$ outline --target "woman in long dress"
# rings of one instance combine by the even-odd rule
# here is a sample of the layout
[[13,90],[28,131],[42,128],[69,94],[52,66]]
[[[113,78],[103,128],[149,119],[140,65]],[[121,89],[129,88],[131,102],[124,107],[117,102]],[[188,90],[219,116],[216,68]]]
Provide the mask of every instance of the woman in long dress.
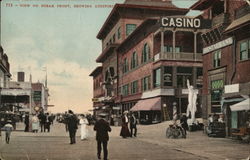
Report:
[[32,120],[32,131],[37,133],[39,128],[39,120],[37,115],[33,115]]
[[127,117],[128,112],[126,111],[125,111],[123,116],[122,119],[122,127],[120,132],[120,136],[122,136],[124,138],[130,137],[130,132],[128,128],[128,115]]
[[87,129],[88,121],[84,115],[82,115],[80,119],[80,122],[79,122],[81,126],[81,140],[86,140],[87,138],[88,130]]

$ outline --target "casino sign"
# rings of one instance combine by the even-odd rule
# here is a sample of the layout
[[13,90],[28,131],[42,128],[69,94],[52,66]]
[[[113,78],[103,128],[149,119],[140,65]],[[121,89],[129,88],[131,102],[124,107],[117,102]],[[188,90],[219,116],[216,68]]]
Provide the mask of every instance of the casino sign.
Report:
[[193,28],[197,29],[202,28],[210,28],[211,24],[211,21],[209,20],[197,18],[181,17],[162,17],[161,20],[161,25],[162,27],[179,28]]

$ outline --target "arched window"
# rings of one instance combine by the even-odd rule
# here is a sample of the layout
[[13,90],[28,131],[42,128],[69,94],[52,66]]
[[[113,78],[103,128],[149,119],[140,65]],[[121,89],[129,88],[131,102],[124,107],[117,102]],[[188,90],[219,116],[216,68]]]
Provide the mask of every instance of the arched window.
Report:
[[150,49],[148,44],[147,43],[145,44],[144,45],[142,52],[142,63],[143,63],[147,62],[150,58]]
[[125,58],[123,62],[123,73],[125,73],[129,70],[129,66],[127,58]]
[[131,69],[132,69],[138,66],[138,57],[136,52],[133,52],[131,60]]

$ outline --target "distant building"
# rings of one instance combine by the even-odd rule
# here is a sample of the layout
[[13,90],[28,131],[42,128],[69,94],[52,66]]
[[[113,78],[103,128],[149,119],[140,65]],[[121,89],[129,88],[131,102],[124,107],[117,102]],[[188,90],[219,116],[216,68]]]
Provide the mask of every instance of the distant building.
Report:
[[246,121],[250,119],[250,102],[249,98],[250,94],[250,69],[249,71],[250,63],[250,5],[244,0],[240,1],[222,0],[223,1],[204,0],[200,0],[192,6],[190,9],[203,11],[202,17],[212,20],[212,27],[205,33],[201,35],[203,40],[204,47],[203,50],[203,90],[202,94],[203,98],[202,102],[203,108],[203,117],[205,121],[210,114],[217,114],[225,117],[227,135],[231,135],[231,128],[240,128],[246,126]]

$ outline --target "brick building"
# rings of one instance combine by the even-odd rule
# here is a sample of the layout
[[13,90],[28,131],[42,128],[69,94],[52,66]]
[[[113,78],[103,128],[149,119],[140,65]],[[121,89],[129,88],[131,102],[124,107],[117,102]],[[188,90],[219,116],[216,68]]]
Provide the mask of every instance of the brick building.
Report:
[[203,56],[203,93],[202,91],[203,98],[202,103],[204,107],[203,114],[204,119],[207,119],[208,115],[216,113],[217,114],[225,116],[226,128],[227,135],[230,135],[231,128],[239,128],[245,126],[248,118],[250,118],[249,108],[250,82],[250,70],[248,69],[250,65],[250,9],[249,4],[245,1],[234,1],[226,0],[222,1],[208,0],[202,0],[194,4],[191,9],[204,11],[202,17],[212,20],[212,28],[205,33],[201,35],[204,43]]
[[[184,23],[187,21],[195,23],[195,19],[183,16],[188,12],[188,9],[182,9],[175,6],[169,1],[131,1],[127,0],[124,4],[116,4],[96,37],[102,41],[102,52],[98,57],[96,62],[102,63],[102,67],[97,67],[89,76],[93,76],[94,84],[94,114],[102,113],[120,115],[123,111],[130,110],[137,112],[142,122],[158,122],[162,120],[166,120],[172,117],[172,112],[173,102],[177,103],[178,108],[178,112],[186,112],[187,100],[187,94],[186,83],[188,78],[193,86],[196,88],[202,87],[202,46],[200,34],[204,32],[202,25],[196,28],[194,23],[190,27]],[[161,17],[165,17],[166,22],[168,18],[178,23],[176,26],[163,26]],[[199,23],[203,23],[202,19]],[[183,24],[179,22],[181,20]]]

